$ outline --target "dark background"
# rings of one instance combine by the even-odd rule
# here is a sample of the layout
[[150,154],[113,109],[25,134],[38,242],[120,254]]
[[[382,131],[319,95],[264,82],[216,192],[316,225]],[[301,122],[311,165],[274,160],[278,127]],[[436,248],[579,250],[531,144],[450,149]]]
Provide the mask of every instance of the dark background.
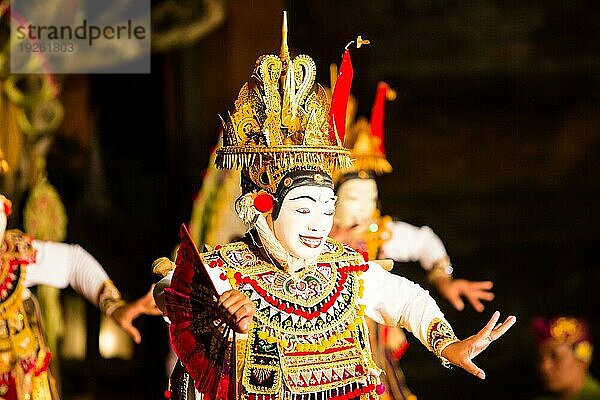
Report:
[[[319,82],[329,85],[328,64],[339,61],[344,44],[361,34],[373,44],[352,52],[355,74],[353,92],[359,102],[359,115],[369,114],[377,81],[386,80],[399,94],[386,108],[386,146],[394,172],[379,179],[383,212],[416,225],[430,225],[443,240],[452,259],[456,277],[495,281],[496,300],[480,315],[468,307],[459,314],[441,299],[439,303],[461,338],[480,330],[495,309],[518,316],[517,325],[475,361],[488,373],[484,383],[458,369],[446,370],[415,339],[402,362],[412,390],[422,399],[530,399],[538,390],[534,367],[535,353],[529,327],[534,316],[565,313],[589,317],[596,341],[600,338],[599,303],[600,273],[597,264],[599,214],[600,80],[600,5],[593,1],[406,0],[338,1],[235,1],[227,2],[224,24],[194,45],[153,55],[151,75],[97,75],[64,77],[67,121],[84,118],[83,129],[64,129],[51,152],[49,174],[64,197],[69,215],[69,241],[80,243],[101,261],[128,299],[142,295],[154,279],[150,266],[154,258],[169,254],[176,243],[179,224],[189,219],[191,204],[208,161],[208,151],[216,144],[217,113],[226,114],[259,55],[279,51],[281,10],[289,9],[289,46],[316,59]],[[93,354],[95,340],[91,338],[87,362],[63,364],[65,398],[159,399],[165,387],[164,359],[167,348],[166,328],[158,318],[143,317],[137,323],[144,337],[131,362],[104,360]],[[415,264],[396,265],[396,271],[426,285],[423,271]],[[84,114],[69,113],[71,103],[84,106]],[[594,361],[592,372],[600,377],[600,364]]]

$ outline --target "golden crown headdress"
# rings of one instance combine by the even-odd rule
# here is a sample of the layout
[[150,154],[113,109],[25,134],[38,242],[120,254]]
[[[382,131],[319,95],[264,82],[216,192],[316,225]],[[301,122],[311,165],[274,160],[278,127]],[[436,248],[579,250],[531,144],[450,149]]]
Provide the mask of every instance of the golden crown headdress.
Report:
[[241,168],[245,177],[250,179],[258,191],[262,189],[274,195],[280,182],[289,172],[297,170],[312,170],[324,172],[331,176],[334,169],[351,167],[349,152],[343,145],[345,130],[345,113],[353,73],[348,50],[344,54],[338,80],[344,82],[332,95],[331,106],[325,90],[320,84],[315,84],[316,65],[308,55],[299,55],[293,59],[290,58],[287,40],[287,17],[284,11],[282,31],[282,43],[279,55],[264,55],[259,57],[250,80],[240,90],[233,113],[228,115],[227,122],[223,121],[224,128],[223,145],[217,150],[216,165],[220,168]]
[[364,172],[378,175],[391,172],[392,168],[391,164],[387,161],[384,142],[384,128],[385,106],[386,100],[393,101],[396,96],[395,92],[386,82],[379,82],[377,88],[371,114],[371,120],[369,121],[364,117],[360,117],[354,122],[348,121],[348,133],[346,137],[345,146],[350,149],[353,162],[351,166],[347,168],[343,168],[338,171],[340,175]]

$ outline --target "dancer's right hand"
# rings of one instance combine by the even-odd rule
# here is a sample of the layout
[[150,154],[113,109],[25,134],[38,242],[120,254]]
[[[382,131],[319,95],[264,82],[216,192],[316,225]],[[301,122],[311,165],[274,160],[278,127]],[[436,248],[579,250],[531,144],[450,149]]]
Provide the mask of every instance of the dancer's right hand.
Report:
[[219,298],[218,304],[223,310],[229,323],[232,325],[237,333],[246,333],[250,330],[250,326],[255,312],[255,307],[252,301],[243,293],[237,290],[230,290],[223,293]]

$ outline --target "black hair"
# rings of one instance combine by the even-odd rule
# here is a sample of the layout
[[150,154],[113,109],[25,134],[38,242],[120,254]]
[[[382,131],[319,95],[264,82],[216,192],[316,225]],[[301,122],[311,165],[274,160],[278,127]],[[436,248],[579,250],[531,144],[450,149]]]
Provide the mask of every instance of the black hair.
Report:
[[294,188],[302,186],[314,186],[327,187],[333,189],[333,181],[330,175],[321,171],[309,170],[295,170],[286,174],[281,180],[274,195],[275,201],[272,216],[274,221],[277,219],[285,196]]

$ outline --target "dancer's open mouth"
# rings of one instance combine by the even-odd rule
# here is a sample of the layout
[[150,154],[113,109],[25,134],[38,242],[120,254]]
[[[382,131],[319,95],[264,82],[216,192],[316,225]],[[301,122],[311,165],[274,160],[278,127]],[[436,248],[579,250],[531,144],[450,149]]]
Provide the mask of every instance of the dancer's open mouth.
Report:
[[323,237],[317,237],[309,236],[299,235],[300,241],[306,246],[310,248],[316,248],[321,244]]

